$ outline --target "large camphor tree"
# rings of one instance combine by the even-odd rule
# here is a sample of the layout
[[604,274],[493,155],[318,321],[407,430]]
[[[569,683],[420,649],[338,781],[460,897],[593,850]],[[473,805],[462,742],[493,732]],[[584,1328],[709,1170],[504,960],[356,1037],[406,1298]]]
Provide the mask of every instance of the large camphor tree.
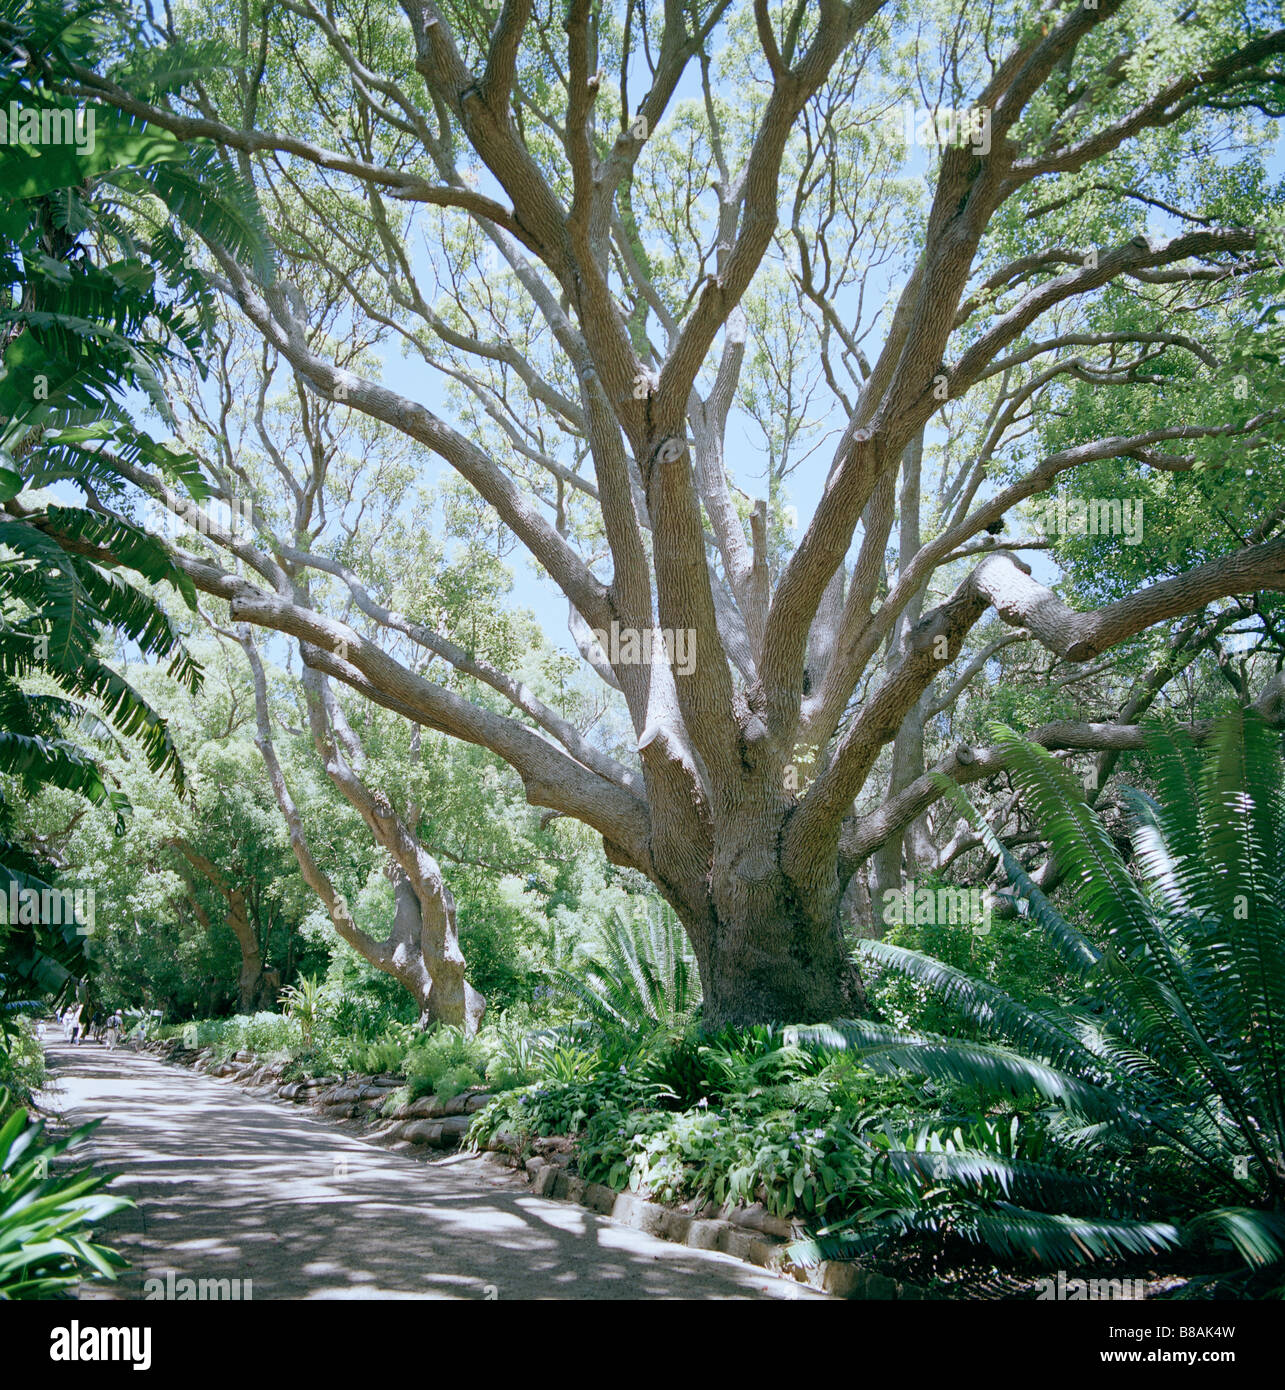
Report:
[[[627,707],[636,747],[618,757],[507,672],[352,583],[343,607],[309,597],[309,568],[341,574],[322,541],[209,533],[222,558],[176,549],[176,563],[234,619],[297,638],[309,668],[420,724],[492,750],[518,771],[530,801],[591,825],[615,861],[645,873],[679,916],[696,950],[709,1023],[825,1019],[861,1011],[863,990],[844,938],[845,897],[859,870],[884,855],[884,882],[941,792],[933,774],[973,783],[1003,769],[1004,747],[950,739],[951,708],[1021,647],[1077,679],[1154,628],[1163,635],[1113,699],[1030,729],[1043,745],[1109,759],[1143,744],[1137,720],[1171,677],[1235,623],[1271,630],[1273,594],[1285,588],[1279,453],[1277,198],[1261,153],[1285,101],[1285,33],[1268,5],[1127,0],[899,5],[870,0],[432,3],[217,2],[175,9],[152,49],[80,73],[79,94],[225,152],[255,184],[278,255],[270,275],[209,234],[199,255],[227,299],[301,388],[380,423],[451,466],[566,598],[577,647]],[[1083,478],[1150,499],[1150,524],[1183,506],[1188,538],[1143,566],[1101,536],[1104,601],[1074,606],[1037,579],[1022,556],[1051,542],[1023,532],[1023,506]],[[785,496],[806,458],[825,480],[795,536],[785,522]],[[319,302],[383,330],[382,366],[345,347],[346,317]],[[457,673],[439,681],[390,653],[408,641]],[[1279,720],[1279,679],[1242,696]]]

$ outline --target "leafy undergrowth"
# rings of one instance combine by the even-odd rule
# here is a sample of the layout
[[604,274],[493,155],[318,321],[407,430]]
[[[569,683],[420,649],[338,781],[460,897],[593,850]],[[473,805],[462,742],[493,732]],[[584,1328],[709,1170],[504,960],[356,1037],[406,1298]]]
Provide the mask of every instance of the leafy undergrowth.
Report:
[[1229,1252],[1210,1249],[1196,1259],[1187,1251],[1075,1250],[1073,1230],[1052,1265],[1011,1242],[998,1259],[991,1222],[1006,1205],[1002,1174],[1011,1169],[1042,1185],[1052,1208],[1075,1187],[1076,1173],[1054,1144],[1061,1117],[1046,1107],[1013,1105],[982,1114],[976,1092],[875,1074],[850,1054],[808,1050],[788,1042],[789,1030],[754,1029],[704,1036],[694,1027],[682,1033],[654,1033],[625,1050],[621,1038],[602,1034],[566,1039],[556,1053],[559,1074],[502,1093],[474,1118],[468,1142],[481,1149],[497,1134],[513,1136],[525,1150],[541,1137],[568,1136],[574,1140],[573,1168],[584,1180],[694,1211],[706,1206],[761,1204],[770,1214],[790,1220],[800,1234],[790,1251],[802,1263],[833,1257],[836,1234],[865,1265],[948,1298],[1031,1300],[1060,1268],[1096,1279],[1143,1279],[1150,1297],[1263,1296],[1271,1277],[1247,1271]]
[[324,1014],[306,1027],[298,1015],[262,1012],[165,1026],[155,1032],[157,1040],[175,1042],[192,1051],[208,1050],[219,1061],[245,1052],[259,1060],[284,1063],[283,1077],[288,1080],[337,1075],[389,1075],[405,1079],[397,1094],[400,1102],[432,1093],[444,1100],[477,1086],[502,1091],[527,1084],[559,1065],[560,1036],[555,1033],[525,1033],[503,1017],[476,1037],[467,1037],[459,1028],[440,1026],[422,1031],[407,1023],[388,1020],[374,1037],[351,1038]]
[[43,1048],[34,1023],[27,1015],[18,1015],[12,1019],[9,1031],[0,1041],[0,1123],[4,1123],[15,1110],[32,1108],[36,1092],[44,1082],[46,1073]]
[[638,1193],[659,1202],[692,1206],[761,1203],[771,1214],[817,1226],[842,1218],[877,1181],[879,1147],[869,1136],[878,1125],[909,1127],[940,1108],[930,1091],[902,1080],[877,1077],[846,1056],[828,1059],[785,1042],[779,1031],[763,1028],[703,1035],[694,1027],[681,1033],[658,1033],[640,1041],[627,1057],[609,1038],[568,1040],[557,1053],[561,1073],[500,1095],[476,1117],[468,1138],[479,1148],[500,1132],[528,1141],[552,1135],[574,1136],[576,1171],[588,1181]]

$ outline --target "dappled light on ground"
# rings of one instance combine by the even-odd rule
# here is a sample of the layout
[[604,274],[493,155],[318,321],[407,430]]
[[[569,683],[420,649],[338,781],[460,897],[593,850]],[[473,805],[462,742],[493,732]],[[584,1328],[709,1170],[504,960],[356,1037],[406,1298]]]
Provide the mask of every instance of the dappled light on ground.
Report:
[[462,1157],[428,1164],[382,1150],[311,1118],[253,1098],[222,1082],[164,1065],[150,1055],[50,1044],[51,1082],[41,1101],[70,1121],[105,1116],[84,1157],[121,1175],[113,1188],[139,1203],[104,1225],[101,1234],[132,1262],[118,1284],[85,1293],[92,1297],[142,1299],[147,1277],[200,1280],[252,1280],[253,1299],[452,1298],[790,1298],[816,1295],[719,1254],[681,1249],[567,1204],[534,1197],[512,1175]]

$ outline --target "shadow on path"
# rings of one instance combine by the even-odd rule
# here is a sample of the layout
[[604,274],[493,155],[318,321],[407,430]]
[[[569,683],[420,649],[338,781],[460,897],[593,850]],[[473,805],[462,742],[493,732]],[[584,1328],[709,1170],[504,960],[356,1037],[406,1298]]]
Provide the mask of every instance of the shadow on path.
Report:
[[393,1154],[300,1113],[247,1096],[232,1085],[140,1054],[88,1044],[73,1048],[56,1037],[45,1039],[51,1077],[40,1103],[70,1124],[106,1117],[81,1157],[121,1175],[112,1188],[139,1204],[100,1226],[99,1234],[132,1262],[117,1284],[85,1291],[85,1297],[140,1299],[147,1276],[253,1280],[254,1300],[378,1298],[700,1299],[817,1297],[813,1292],[723,1255],[690,1250],[633,1231],[577,1206],[533,1197],[514,1175],[462,1156],[428,1163]]

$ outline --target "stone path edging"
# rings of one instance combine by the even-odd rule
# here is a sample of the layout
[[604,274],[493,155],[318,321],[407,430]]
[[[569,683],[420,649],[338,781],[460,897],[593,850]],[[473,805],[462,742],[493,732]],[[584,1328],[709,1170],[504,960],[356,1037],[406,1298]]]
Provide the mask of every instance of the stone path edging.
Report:
[[564,1161],[535,1155],[523,1161],[509,1147],[493,1143],[489,1156],[510,1166],[523,1165],[536,1195],[571,1202],[648,1235],[699,1250],[717,1251],[845,1300],[923,1299],[925,1294],[918,1286],[900,1282],[849,1262],[823,1261],[812,1267],[803,1267],[788,1258],[788,1245],[800,1234],[783,1218],[773,1216],[761,1206],[714,1208],[715,1214],[692,1214],[568,1174]]

